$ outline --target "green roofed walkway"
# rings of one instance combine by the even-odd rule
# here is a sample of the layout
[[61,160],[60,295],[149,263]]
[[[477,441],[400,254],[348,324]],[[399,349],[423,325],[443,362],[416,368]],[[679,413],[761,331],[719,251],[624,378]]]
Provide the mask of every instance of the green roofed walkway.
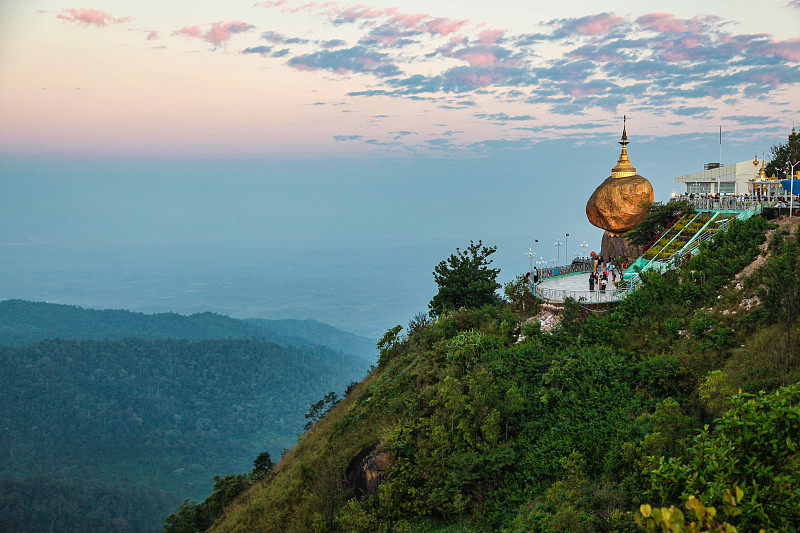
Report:
[[639,281],[639,273],[644,271],[653,269],[662,272],[676,268],[685,259],[697,252],[703,242],[711,240],[718,231],[725,231],[734,219],[744,220],[761,213],[761,207],[757,205],[731,204],[725,209],[700,209],[691,214],[685,215],[671,227],[636,260],[632,264],[624,274],[625,283],[635,288]]

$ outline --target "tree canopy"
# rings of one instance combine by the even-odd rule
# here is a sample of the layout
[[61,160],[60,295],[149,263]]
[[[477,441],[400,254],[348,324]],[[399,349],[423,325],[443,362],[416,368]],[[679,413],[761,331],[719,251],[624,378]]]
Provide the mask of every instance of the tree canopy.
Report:
[[495,302],[497,298],[494,291],[502,286],[496,281],[500,269],[490,268],[491,261],[488,257],[496,251],[496,247],[483,246],[480,239],[476,245],[473,240],[465,251],[456,247],[456,252],[436,266],[433,275],[439,289],[429,304],[431,316],[439,316],[446,310],[456,310],[460,308],[474,308]]
[[[786,143],[774,145],[771,150],[772,161],[766,166],[765,171],[768,176],[789,174],[790,163],[796,163],[800,162],[800,135],[793,129],[789,135]],[[794,166],[795,173],[800,169],[797,165]]]
[[[770,353],[784,325],[774,323],[766,302],[756,304],[757,286],[735,282],[737,274],[759,257],[769,224],[762,216],[733,222],[673,272],[644,272],[642,285],[616,307],[594,314],[572,301],[566,302],[561,322],[549,332],[539,331],[515,305],[501,304],[449,311],[400,335],[401,327],[391,328],[380,342],[380,364],[286,454],[274,476],[250,490],[228,508],[212,532],[263,531],[354,533],[399,531],[540,533],[609,531],[638,532],[633,513],[641,509],[640,523],[649,531],[781,531],[795,531],[798,520],[798,422],[800,418],[800,361],[793,357],[780,380],[779,364]],[[371,494],[341,481],[363,473],[381,483]],[[740,275],[760,284],[761,273]],[[779,390],[781,380],[796,384]]]

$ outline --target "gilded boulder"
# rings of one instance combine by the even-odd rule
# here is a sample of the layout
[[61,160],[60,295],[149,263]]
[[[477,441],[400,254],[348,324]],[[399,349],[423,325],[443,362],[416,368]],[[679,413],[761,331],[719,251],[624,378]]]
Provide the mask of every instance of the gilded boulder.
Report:
[[654,193],[651,183],[645,178],[638,175],[619,177],[609,177],[596,189],[588,201],[586,207],[587,219],[595,226],[605,230],[613,236],[619,236],[633,229],[645,216],[648,210],[646,204],[654,202]]

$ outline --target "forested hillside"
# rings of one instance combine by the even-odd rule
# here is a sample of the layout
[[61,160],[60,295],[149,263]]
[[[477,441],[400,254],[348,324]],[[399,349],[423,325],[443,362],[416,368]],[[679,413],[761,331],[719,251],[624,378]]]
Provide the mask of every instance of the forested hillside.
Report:
[[[416,316],[402,336],[395,327],[382,340],[378,367],[297,443],[269,477],[240,494],[212,528],[221,532],[486,532],[571,532],[660,530],[683,531],[684,520],[696,522],[694,531],[732,531],[728,523],[744,531],[797,531],[800,520],[800,397],[797,322],[800,311],[800,234],[775,230],[767,246],[768,222],[758,217],[734,224],[701,249],[680,271],[643,274],[643,286],[618,306],[591,313],[575,302],[567,302],[560,325],[550,335],[526,320],[533,313],[511,303],[455,310],[444,309],[430,320]],[[172,517],[171,532],[192,530]]]
[[275,320],[255,319],[241,320],[209,312],[187,316],[174,313],[145,314],[122,310],[104,310],[86,309],[76,306],[18,300],[0,301],[0,345],[22,345],[50,338],[73,339],[123,339],[127,337],[187,339],[238,338],[265,338],[282,345],[301,346],[327,346],[364,359],[372,363],[377,356],[375,341],[351,334],[312,320]]
[[201,499],[211,491],[214,476],[249,470],[253,459],[264,450],[278,457],[282,448],[291,446],[304,425],[307,408],[330,391],[343,391],[347,384],[364,376],[367,364],[364,360],[324,347],[285,347],[260,339],[193,340],[128,338],[121,340],[46,340],[25,346],[0,346],[0,511],[0,531],[156,531],[170,511],[186,498]]

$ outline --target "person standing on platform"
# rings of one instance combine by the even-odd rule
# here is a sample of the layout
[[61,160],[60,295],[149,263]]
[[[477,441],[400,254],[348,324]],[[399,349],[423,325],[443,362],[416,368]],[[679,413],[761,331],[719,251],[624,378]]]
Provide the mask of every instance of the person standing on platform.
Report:
[[589,288],[590,292],[594,291],[595,282],[593,273],[590,273],[588,283],[589,281]]

